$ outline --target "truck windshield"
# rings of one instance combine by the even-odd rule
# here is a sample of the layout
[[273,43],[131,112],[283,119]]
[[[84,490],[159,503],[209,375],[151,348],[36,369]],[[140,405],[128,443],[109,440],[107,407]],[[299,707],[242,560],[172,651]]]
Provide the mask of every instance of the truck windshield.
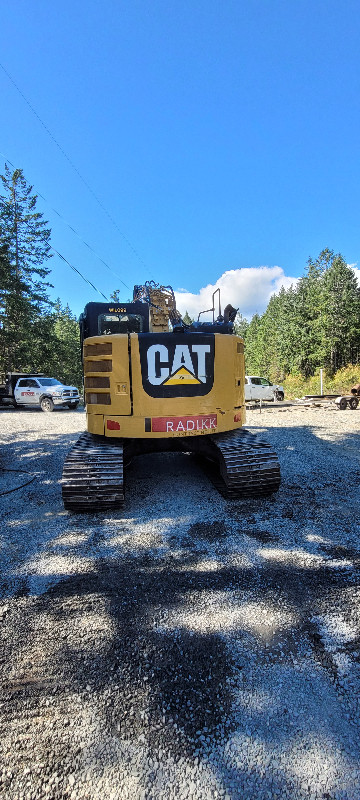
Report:
[[60,384],[60,381],[53,378],[37,378],[38,382],[43,386],[55,386]]

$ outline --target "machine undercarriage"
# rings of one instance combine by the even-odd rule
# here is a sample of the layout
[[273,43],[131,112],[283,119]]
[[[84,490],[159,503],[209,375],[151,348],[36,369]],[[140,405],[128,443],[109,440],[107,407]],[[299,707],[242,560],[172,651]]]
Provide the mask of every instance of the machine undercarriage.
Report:
[[245,429],[240,429],[222,434],[198,437],[190,437],[162,440],[157,439],[147,440],[106,440],[102,437],[87,433],[83,434],[67,456],[64,467],[62,483],[62,493],[65,508],[74,512],[118,509],[122,507],[124,502],[124,466],[134,457],[142,454],[156,452],[190,452],[201,456],[207,473],[223,496],[227,498],[256,497],[268,495],[278,490],[280,483],[280,466],[276,455],[269,445]]

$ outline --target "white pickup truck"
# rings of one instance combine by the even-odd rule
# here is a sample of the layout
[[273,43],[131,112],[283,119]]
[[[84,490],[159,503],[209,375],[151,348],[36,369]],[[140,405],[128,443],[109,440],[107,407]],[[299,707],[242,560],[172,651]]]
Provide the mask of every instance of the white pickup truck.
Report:
[[53,411],[55,407],[67,407],[70,409],[76,409],[80,400],[79,393],[76,387],[63,385],[59,380],[37,373],[33,374],[19,373],[7,373],[5,383],[0,388],[0,403],[4,405],[23,406],[27,406],[38,405],[44,412],[49,412]]
[[282,385],[272,384],[268,379],[257,376],[245,376],[245,401],[256,400],[272,401],[276,400],[280,401],[284,401],[284,390]]

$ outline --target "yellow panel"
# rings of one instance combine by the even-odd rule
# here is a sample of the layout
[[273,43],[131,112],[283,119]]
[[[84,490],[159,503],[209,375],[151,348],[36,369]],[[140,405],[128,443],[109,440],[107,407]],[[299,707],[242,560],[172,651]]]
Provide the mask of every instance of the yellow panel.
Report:
[[[109,374],[110,384],[111,405],[94,404],[87,407],[88,423],[88,430],[94,433],[111,437],[138,438],[164,438],[191,435],[203,435],[235,429],[244,424],[245,420],[244,385],[244,363],[243,342],[239,337],[220,334],[215,335],[214,387],[207,395],[195,397],[153,398],[146,394],[143,388],[140,364],[138,334],[130,334],[133,408],[131,412],[131,404],[128,338],[126,334],[105,337],[92,337],[87,340],[88,345],[104,342],[112,344],[112,353],[108,357],[112,362],[112,370]],[[89,356],[85,361],[85,374],[97,375],[92,368],[92,360]],[[161,430],[154,430],[158,425],[163,426]]]
[[91,433],[98,435],[104,435],[104,417],[102,414],[98,414],[90,413],[89,415],[89,411],[87,408],[87,430]]
[[236,342],[235,355],[234,353],[235,363],[235,367],[234,371],[235,377],[236,398],[235,403],[236,406],[244,405],[245,401],[245,368],[244,345],[243,340],[239,337],[234,337]]

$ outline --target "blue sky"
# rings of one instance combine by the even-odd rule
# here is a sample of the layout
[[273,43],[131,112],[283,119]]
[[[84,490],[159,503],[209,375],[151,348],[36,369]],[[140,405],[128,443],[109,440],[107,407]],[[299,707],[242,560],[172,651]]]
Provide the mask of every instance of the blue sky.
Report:
[[[34,114],[4,71],[0,68],[0,150],[47,200],[39,199],[38,206],[52,225],[52,245],[107,296],[118,287],[123,300],[130,298],[133,285],[151,279],[188,292],[178,303],[193,313],[208,306],[213,286],[221,284],[223,305],[230,301],[246,314],[263,311],[270,294],[302,274],[309,256],[316,257],[324,246],[342,253],[348,263],[359,264],[360,5],[356,0],[180,0],[91,0],[53,4],[38,0],[18,0],[1,6],[0,61],[38,116]],[[77,315],[88,301],[101,298],[56,256],[50,261],[54,297],[60,296]],[[111,268],[107,269],[54,211],[58,212]]]

